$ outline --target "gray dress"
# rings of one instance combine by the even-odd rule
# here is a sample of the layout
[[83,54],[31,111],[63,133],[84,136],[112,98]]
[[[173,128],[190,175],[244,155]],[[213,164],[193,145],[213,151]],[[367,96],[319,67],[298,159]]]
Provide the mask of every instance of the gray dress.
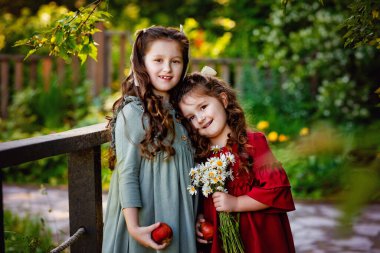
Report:
[[[145,134],[143,125],[147,125],[145,120],[142,124],[143,110],[140,99],[129,96],[124,99],[128,102],[117,115],[114,133],[117,161],[116,167],[112,175],[104,224],[102,252],[109,253],[146,253],[157,252],[141,245],[129,235],[122,211],[123,208],[132,207],[139,207],[139,220],[140,226],[148,226],[159,221],[169,224],[173,230],[173,239],[169,247],[159,252],[182,253],[196,253],[195,227],[196,209],[196,200],[188,193],[187,188],[190,182],[189,171],[193,164],[193,152],[185,128],[175,119],[175,140],[173,146],[177,154],[166,159],[165,153],[160,152],[151,160],[141,157],[139,145]],[[174,109],[169,109],[174,118]]]

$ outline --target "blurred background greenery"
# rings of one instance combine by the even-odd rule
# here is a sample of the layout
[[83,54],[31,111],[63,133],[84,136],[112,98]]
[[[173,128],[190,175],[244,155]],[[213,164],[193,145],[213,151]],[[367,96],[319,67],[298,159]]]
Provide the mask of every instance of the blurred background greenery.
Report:
[[[315,0],[297,1],[272,0],[268,1],[228,0],[189,0],[185,1],[167,0],[158,1],[144,0],[103,1],[101,8],[113,15],[105,25],[107,31],[126,31],[131,35],[138,29],[158,25],[179,27],[181,23],[191,42],[191,56],[193,60],[202,58],[217,59],[239,59],[243,64],[241,71],[229,70],[233,86],[238,90],[250,127],[265,133],[277,158],[283,163],[291,182],[294,197],[298,200],[314,200],[333,201],[340,204],[345,211],[342,220],[348,224],[364,204],[380,200],[380,173],[379,116],[380,76],[378,72],[380,64],[380,0],[322,1]],[[7,88],[9,93],[7,117],[0,117],[0,142],[48,134],[106,121],[104,116],[111,115],[111,106],[119,95],[118,63],[123,60],[127,63],[124,72],[128,73],[128,55],[131,49],[133,35],[127,39],[127,59],[120,59],[119,40],[112,42],[111,66],[116,70],[109,82],[95,96],[93,92],[94,81],[88,78],[86,65],[78,65],[79,77],[73,85],[74,68],[63,75],[51,70],[47,86],[45,68],[38,64],[37,73],[33,85],[27,70],[21,71],[26,84],[20,90],[11,85]],[[12,63],[5,69],[3,63],[9,55],[27,55],[28,47],[14,47],[15,42],[32,36],[60,18],[61,15],[87,5],[90,1],[80,0],[50,1],[0,0],[0,50],[2,80],[6,71],[14,72],[18,64]],[[4,169],[3,179],[5,183],[58,185],[67,184],[67,165],[66,156],[57,156]],[[107,167],[107,145],[103,145],[102,160],[103,189],[107,189],[111,172]],[[24,221],[6,214],[6,219],[14,224],[26,224],[33,221]],[[8,234],[8,245],[18,244],[21,239]],[[49,50],[41,48],[38,53],[42,56],[49,55]],[[28,247],[33,250],[33,240],[27,239]],[[10,74],[10,84],[18,78]],[[51,240],[42,244],[51,247]],[[2,88],[1,99],[6,99]],[[222,76],[224,71],[219,68],[218,72]],[[288,2],[285,12],[283,2]]]
[[[230,83],[239,90],[239,98],[245,110],[250,127],[265,132],[278,159],[282,161],[290,179],[294,196],[299,199],[340,200],[350,198],[351,202],[344,202],[351,216],[358,211],[361,204],[380,200],[379,94],[380,39],[377,34],[364,33],[370,26],[379,28],[379,1],[344,1],[334,0],[321,2],[316,0],[298,1],[289,1],[285,12],[280,0],[263,1],[231,0],[135,1],[116,0],[102,3],[104,9],[113,15],[105,25],[107,30],[131,32],[152,25],[175,26],[184,25],[185,32],[191,40],[191,55],[193,59],[200,58],[224,59],[231,58],[254,62],[254,66],[245,63],[241,72],[231,71],[232,76],[239,75],[239,83]],[[82,74],[76,86],[72,85],[72,73],[67,72],[60,83],[58,73],[52,72],[48,90],[44,84],[42,69],[40,69],[34,86],[26,85],[20,91],[11,86],[7,118],[0,118],[0,142],[58,132],[105,121],[105,115],[111,115],[111,106],[119,94],[119,82],[116,76],[95,96],[91,94],[92,81],[86,78],[86,69],[84,65],[79,67]],[[63,14],[90,3],[82,0],[50,1],[0,0],[0,55],[28,54],[28,47],[14,47],[15,42],[31,36],[56,20]],[[58,156],[9,168],[4,170],[4,181],[8,183],[61,185],[67,183],[67,164],[65,156]],[[107,167],[107,154],[103,152],[103,182],[106,190],[109,182],[110,172]],[[117,51],[112,53],[111,60],[115,69],[120,59]],[[366,13],[354,13],[361,7],[354,6],[360,2]],[[41,49],[39,55],[47,55],[49,51]],[[129,41],[127,52],[131,51],[131,41]],[[357,37],[356,29],[364,34]],[[104,152],[108,145],[103,145]]]

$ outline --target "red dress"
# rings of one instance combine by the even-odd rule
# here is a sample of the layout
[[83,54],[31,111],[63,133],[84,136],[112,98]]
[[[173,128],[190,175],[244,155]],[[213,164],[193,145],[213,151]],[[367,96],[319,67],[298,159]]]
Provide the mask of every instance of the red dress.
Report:
[[[228,193],[234,196],[246,195],[271,207],[260,211],[240,212],[240,233],[246,253],[284,253],[295,252],[294,244],[288,217],[286,212],[295,210],[294,204],[290,188],[290,184],[286,173],[279,162],[274,157],[269,147],[265,137],[262,133],[254,132],[256,133],[248,133],[248,142],[253,147],[248,150],[253,159],[253,170],[243,175],[237,175],[237,170],[239,166],[239,160],[236,153],[237,148],[233,146],[232,151],[234,153],[236,162],[233,168],[235,180],[226,182],[226,186]],[[212,223],[214,227],[214,231],[218,231],[218,215],[213,203],[211,196],[203,199],[203,213],[206,220]],[[208,245],[202,245],[200,252],[223,253],[221,242],[218,238],[218,233],[214,233],[213,243]],[[222,152],[227,152],[226,148],[222,148]]]

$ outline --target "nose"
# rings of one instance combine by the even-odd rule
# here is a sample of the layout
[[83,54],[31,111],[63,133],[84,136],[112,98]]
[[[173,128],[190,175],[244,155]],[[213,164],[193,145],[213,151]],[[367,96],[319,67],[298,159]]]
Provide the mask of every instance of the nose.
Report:
[[169,72],[171,72],[171,68],[172,70],[171,66],[171,62],[169,61],[168,61],[164,63],[164,71]]
[[204,121],[205,119],[203,112],[199,112],[196,116],[198,123],[200,123]]

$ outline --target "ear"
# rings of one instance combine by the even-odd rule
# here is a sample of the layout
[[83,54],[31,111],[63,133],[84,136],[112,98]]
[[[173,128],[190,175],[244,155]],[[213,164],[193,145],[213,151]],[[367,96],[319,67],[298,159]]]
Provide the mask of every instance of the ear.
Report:
[[223,92],[220,94],[221,100],[225,109],[227,108],[228,102],[228,98],[226,93],[224,92]]

